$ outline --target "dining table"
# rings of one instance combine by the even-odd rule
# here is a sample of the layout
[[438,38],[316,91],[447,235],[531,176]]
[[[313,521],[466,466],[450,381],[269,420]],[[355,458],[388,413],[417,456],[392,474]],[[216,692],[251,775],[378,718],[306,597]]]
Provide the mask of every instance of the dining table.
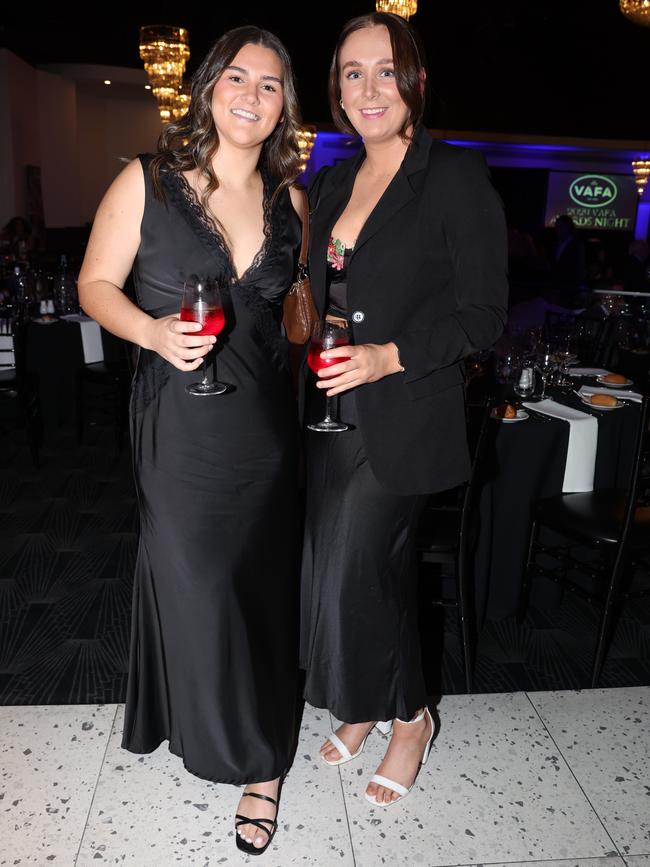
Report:
[[[480,468],[479,526],[474,561],[475,604],[479,626],[490,620],[500,620],[516,615],[530,540],[534,507],[537,499],[590,489],[625,488],[630,480],[641,400],[621,398],[617,408],[610,410],[588,406],[577,393],[584,389],[608,391],[593,375],[569,377],[570,384],[548,389],[546,402],[524,401],[504,390],[500,400],[521,401],[520,418],[510,421],[496,417],[489,420],[486,446]],[[640,395],[633,382],[620,392]],[[573,429],[587,438],[570,441],[570,433]],[[556,415],[572,416],[572,422]],[[549,600],[554,593],[548,588]]]
[[34,377],[38,385],[41,418],[46,436],[62,428],[74,428],[77,422],[78,402],[78,375],[83,365],[103,361],[120,361],[124,358],[123,342],[104,331],[100,326],[83,313],[26,317],[24,322],[25,336],[25,367]]

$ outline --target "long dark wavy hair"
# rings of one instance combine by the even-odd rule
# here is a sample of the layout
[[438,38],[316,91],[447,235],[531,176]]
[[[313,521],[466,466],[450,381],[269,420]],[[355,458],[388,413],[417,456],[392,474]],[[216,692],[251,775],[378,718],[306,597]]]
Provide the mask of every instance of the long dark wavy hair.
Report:
[[263,144],[260,162],[279,183],[274,194],[274,198],[294,181],[301,170],[297,137],[301,119],[292,66],[288,52],[280,40],[269,31],[253,26],[243,26],[224,33],[214,44],[192,78],[190,107],[184,116],[166,126],[160,136],[156,154],[150,165],[154,194],[159,200],[165,200],[160,175],[161,170],[187,171],[197,168],[207,182],[201,193],[201,204],[211,214],[208,203],[210,196],[219,186],[219,181],[212,167],[211,160],[219,145],[219,136],[213,120],[211,102],[214,85],[241,49],[248,44],[260,45],[274,51],[280,59],[283,70],[284,119]]
[[391,13],[372,12],[349,20],[344,26],[339,36],[332,59],[329,76],[328,89],[331,112],[335,124],[340,130],[353,135],[358,134],[340,104],[341,97],[339,56],[343,44],[352,33],[365,28],[384,25],[388,30],[391,43],[398,92],[408,108],[408,114],[399,135],[404,139],[409,126],[417,126],[422,120],[427,106],[428,96],[428,79],[422,80],[421,71],[426,69],[426,58],[421,39],[416,29],[402,17]]

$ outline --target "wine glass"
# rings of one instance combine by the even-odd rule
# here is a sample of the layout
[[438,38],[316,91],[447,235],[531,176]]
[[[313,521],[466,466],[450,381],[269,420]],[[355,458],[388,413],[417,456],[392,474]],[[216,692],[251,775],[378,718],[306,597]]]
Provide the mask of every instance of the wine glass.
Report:
[[544,400],[546,396],[545,393],[549,378],[556,368],[556,362],[551,347],[547,344],[542,344],[537,359],[536,368],[540,374],[542,379],[542,390],[539,399]]
[[[196,336],[215,335],[220,333],[225,324],[225,317],[219,289],[216,280],[200,278],[193,274],[185,283],[183,293],[180,312],[180,321],[199,322],[202,326],[200,331],[191,333]],[[209,381],[207,373],[207,353],[203,358],[202,369],[203,377],[201,381],[192,383],[185,386],[185,390],[190,394],[198,396],[215,395],[224,393],[227,389],[227,385],[217,381]]]
[[[328,320],[318,320],[313,327],[307,358],[308,364],[314,373],[345,361],[349,360],[349,357],[339,357],[328,359],[323,359],[320,352],[340,346],[347,346],[350,342],[350,332],[343,320],[332,321]],[[320,422],[307,425],[310,430],[320,432],[342,432],[348,430],[348,425],[332,418],[332,398],[326,395],[326,409],[325,418]],[[322,380],[329,377],[321,377]]]

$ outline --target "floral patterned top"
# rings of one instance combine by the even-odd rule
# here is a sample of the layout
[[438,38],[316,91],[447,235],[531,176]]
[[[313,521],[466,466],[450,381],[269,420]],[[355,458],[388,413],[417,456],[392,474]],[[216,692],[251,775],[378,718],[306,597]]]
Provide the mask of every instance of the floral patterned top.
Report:
[[342,271],[345,266],[345,258],[346,252],[351,252],[353,248],[347,248],[342,240],[336,239],[330,235],[327,251],[327,262],[335,271]]
[[327,277],[328,299],[328,312],[345,318],[347,305],[347,268],[348,260],[353,248],[348,247],[340,240],[330,236],[327,251]]

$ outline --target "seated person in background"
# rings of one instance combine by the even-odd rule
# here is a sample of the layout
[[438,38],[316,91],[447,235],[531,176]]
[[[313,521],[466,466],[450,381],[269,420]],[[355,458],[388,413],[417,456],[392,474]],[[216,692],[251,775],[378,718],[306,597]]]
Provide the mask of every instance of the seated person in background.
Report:
[[584,283],[586,276],[586,258],[584,245],[582,241],[577,235],[574,223],[570,216],[564,214],[557,217],[554,224],[556,239],[551,270],[553,284],[560,293],[564,304],[569,305],[579,289]]
[[13,257],[17,262],[28,262],[34,250],[34,239],[31,227],[28,221],[24,218],[20,216],[15,216],[5,225],[1,236],[3,243],[6,247],[6,253]]
[[512,306],[508,313],[507,332],[514,336],[521,334],[532,328],[543,327],[546,321],[547,312],[557,313],[565,315],[579,315],[584,309],[566,306],[560,290],[556,285],[548,285],[542,290],[542,294],[529,300],[518,303]]
[[640,239],[635,239],[630,244],[628,248],[628,255],[623,268],[623,287],[625,291],[640,292],[645,292],[650,291],[650,283],[648,279],[648,269],[650,265],[649,258],[649,247],[647,241]]

